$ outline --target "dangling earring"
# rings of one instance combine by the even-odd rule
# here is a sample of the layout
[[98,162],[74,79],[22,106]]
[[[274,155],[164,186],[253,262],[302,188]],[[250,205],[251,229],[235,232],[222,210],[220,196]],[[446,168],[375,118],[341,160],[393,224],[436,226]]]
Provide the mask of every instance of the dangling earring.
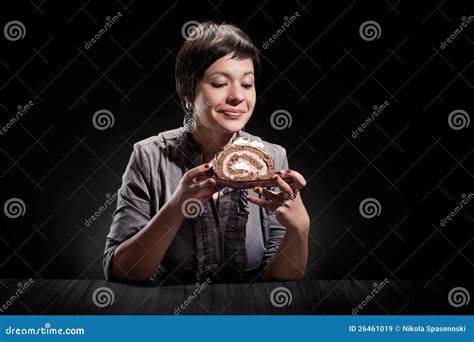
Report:
[[192,113],[192,103],[186,100],[185,105],[186,108],[189,113],[191,111]]
[[196,128],[196,122],[195,117],[192,110],[192,103],[186,100],[185,105],[186,111],[185,116],[183,121],[183,125],[186,130],[193,133]]

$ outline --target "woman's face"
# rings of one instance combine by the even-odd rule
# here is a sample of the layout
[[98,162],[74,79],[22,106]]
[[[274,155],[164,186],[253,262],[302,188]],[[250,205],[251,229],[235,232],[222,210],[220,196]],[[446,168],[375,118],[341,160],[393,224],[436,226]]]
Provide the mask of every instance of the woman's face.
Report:
[[202,80],[198,81],[195,91],[195,97],[193,105],[194,111],[200,126],[205,129],[211,131],[217,131],[223,133],[233,133],[238,131],[243,128],[251,117],[255,105],[256,97],[253,61],[250,59],[239,60],[230,58],[230,54],[217,60],[206,70]]

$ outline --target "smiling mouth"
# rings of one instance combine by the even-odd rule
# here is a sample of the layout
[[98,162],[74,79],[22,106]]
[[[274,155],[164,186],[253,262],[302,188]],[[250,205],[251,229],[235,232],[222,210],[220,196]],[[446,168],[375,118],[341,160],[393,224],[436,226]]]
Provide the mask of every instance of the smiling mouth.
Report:
[[223,110],[218,112],[225,115],[224,116],[228,117],[229,118],[235,119],[239,118],[244,115],[245,112],[243,111],[239,111]]

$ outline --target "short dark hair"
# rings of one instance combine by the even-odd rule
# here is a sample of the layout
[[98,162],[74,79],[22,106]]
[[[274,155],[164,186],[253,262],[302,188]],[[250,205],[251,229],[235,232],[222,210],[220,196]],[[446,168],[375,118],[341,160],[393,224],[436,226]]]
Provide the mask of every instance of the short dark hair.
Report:
[[253,63],[256,79],[260,72],[260,66],[259,51],[248,35],[234,25],[226,23],[219,24],[212,21],[207,21],[195,26],[191,34],[186,40],[182,46],[177,56],[175,71],[175,78],[177,91],[183,106],[185,109],[186,100],[192,102],[195,95],[195,88],[197,81],[201,80],[206,69],[218,59],[230,54],[232,58],[240,60],[245,59],[251,59]]

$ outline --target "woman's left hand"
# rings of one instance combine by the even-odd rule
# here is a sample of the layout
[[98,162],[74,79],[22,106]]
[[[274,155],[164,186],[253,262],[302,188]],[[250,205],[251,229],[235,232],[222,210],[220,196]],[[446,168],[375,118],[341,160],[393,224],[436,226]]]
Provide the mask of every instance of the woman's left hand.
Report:
[[282,170],[280,173],[282,175],[286,174],[293,179],[291,185],[287,183],[278,175],[274,176],[280,190],[278,192],[267,190],[269,189],[258,187],[254,188],[254,191],[264,196],[266,199],[257,198],[252,196],[247,196],[248,201],[275,213],[278,222],[288,229],[300,232],[309,230],[310,220],[300,195],[298,191],[306,185],[306,181],[301,174],[293,170],[289,170],[286,172]]

